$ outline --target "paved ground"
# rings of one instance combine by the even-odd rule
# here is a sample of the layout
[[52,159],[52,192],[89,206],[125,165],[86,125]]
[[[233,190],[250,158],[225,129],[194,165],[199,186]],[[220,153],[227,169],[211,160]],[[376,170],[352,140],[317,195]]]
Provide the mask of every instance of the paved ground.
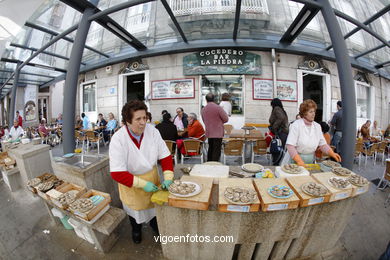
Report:
[[[66,230],[60,226],[55,226],[50,220],[40,199],[32,196],[29,192],[22,190],[11,193],[3,181],[0,181],[0,259],[136,259],[162,259],[161,245],[154,242],[153,234],[149,226],[145,225],[143,230],[144,238],[140,245],[134,245],[130,238],[130,230],[123,230],[121,237],[110,253],[105,255],[99,252],[89,243],[77,237],[73,230]],[[390,240],[390,206],[384,209],[384,202],[390,191],[388,187],[384,192],[375,190],[376,186],[372,185],[369,192],[359,197],[354,213],[340,240],[337,255],[330,258],[325,257],[322,259],[378,259]],[[366,167],[358,169],[357,164],[354,170],[371,180],[382,177],[384,165],[373,165],[371,160]],[[61,147],[56,146],[52,151],[53,157],[62,155]],[[240,161],[230,159],[229,164],[236,164]],[[101,149],[101,153],[107,153],[107,147]],[[263,164],[267,164],[266,160],[259,160]],[[50,234],[45,234],[43,230],[49,230]]]

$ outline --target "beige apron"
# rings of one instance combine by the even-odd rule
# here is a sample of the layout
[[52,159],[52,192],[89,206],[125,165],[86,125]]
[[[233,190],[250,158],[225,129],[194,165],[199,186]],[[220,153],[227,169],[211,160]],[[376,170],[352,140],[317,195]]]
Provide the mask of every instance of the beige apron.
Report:
[[[125,205],[131,209],[139,211],[140,210],[144,210],[149,209],[154,207],[154,205],[151,201],[151,197],[153,194],[153,192],[146,192],[141,188],[129,187],[118,183],[120,199]],[[155,165],[152,170],[148,172],[141,175],[135,175],[140,178],[146,181],[149,181],[153,183],[158,186],[160,184],[158,174],[157,168]]]

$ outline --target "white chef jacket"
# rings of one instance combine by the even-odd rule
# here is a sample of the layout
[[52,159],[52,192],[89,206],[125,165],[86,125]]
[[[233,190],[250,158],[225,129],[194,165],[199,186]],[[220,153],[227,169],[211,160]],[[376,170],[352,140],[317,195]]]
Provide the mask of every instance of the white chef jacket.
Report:
[[20,137],[20,136],[24,134],[24,131],[22,127],[20,125],[16,130],[14,126],[12,126],[10,131],[9,135],[11,135],[11,140],[13,141]]
[[[111,172],[127,171],[134,175],[141,175],[152,170],[154,166],[156,166],[158,160],[162,159],[170,155],[170,153],[158,130],[147,123],[146,125],[139,150],[129,135],[126,125],[121,127],[112,137],[109,148],[110,168]],[[142,223],[150,221],[155,216],[155,212],[154,208],[139,211],[131,209],[124,204],[123,203],[124,208],[128,215],[129,215],[136,219],[137,223]]]
[[318,147],[327,144],[322,132],[321,127],[317,122],[312,122],[312,126],[306,126],[303,119],[297,119],[290,127],[288,137],[286,143],[287,144],[295,146],[299,154],[311,154],[315,152]]

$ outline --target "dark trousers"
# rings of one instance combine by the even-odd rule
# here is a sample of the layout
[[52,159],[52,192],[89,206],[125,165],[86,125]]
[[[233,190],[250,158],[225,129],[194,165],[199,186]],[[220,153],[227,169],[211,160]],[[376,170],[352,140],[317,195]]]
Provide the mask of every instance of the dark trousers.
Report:
[[[130,216],[129,217],[133,232],[138,233],[140,233],[142,230],[142,224],[138,224],[134,218]],[[151,219],[150,223],[149,223],[153,230],[156,230],[154,231],[158,232],[158,227],[156,217],[155,217]]]
[[208,150],[207,161],[219,161],[220,159],[222,144],[222,138],[208,138],[208,143],[209,145]]
[[[272,153],[272,162],[274,166],[280,165],[279,164],[283,157],[284,151],[280,152],[282,153]],[[285,147],[285,146],[288,134],[284,133],[285,132],[280,132],[278,135],[282,142],[283,150]]]

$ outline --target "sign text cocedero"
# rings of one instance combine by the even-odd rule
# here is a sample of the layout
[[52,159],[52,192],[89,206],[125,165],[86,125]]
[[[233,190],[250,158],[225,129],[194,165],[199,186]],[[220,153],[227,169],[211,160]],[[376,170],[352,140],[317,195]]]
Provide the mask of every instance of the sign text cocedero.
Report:
[[241,65],[244,63],[245,59],[245,52],[241,50],[229,49],[214,49],[212,50],[208,50],[199,52],[199,57],[198,57],[201,66],[216,65]]

